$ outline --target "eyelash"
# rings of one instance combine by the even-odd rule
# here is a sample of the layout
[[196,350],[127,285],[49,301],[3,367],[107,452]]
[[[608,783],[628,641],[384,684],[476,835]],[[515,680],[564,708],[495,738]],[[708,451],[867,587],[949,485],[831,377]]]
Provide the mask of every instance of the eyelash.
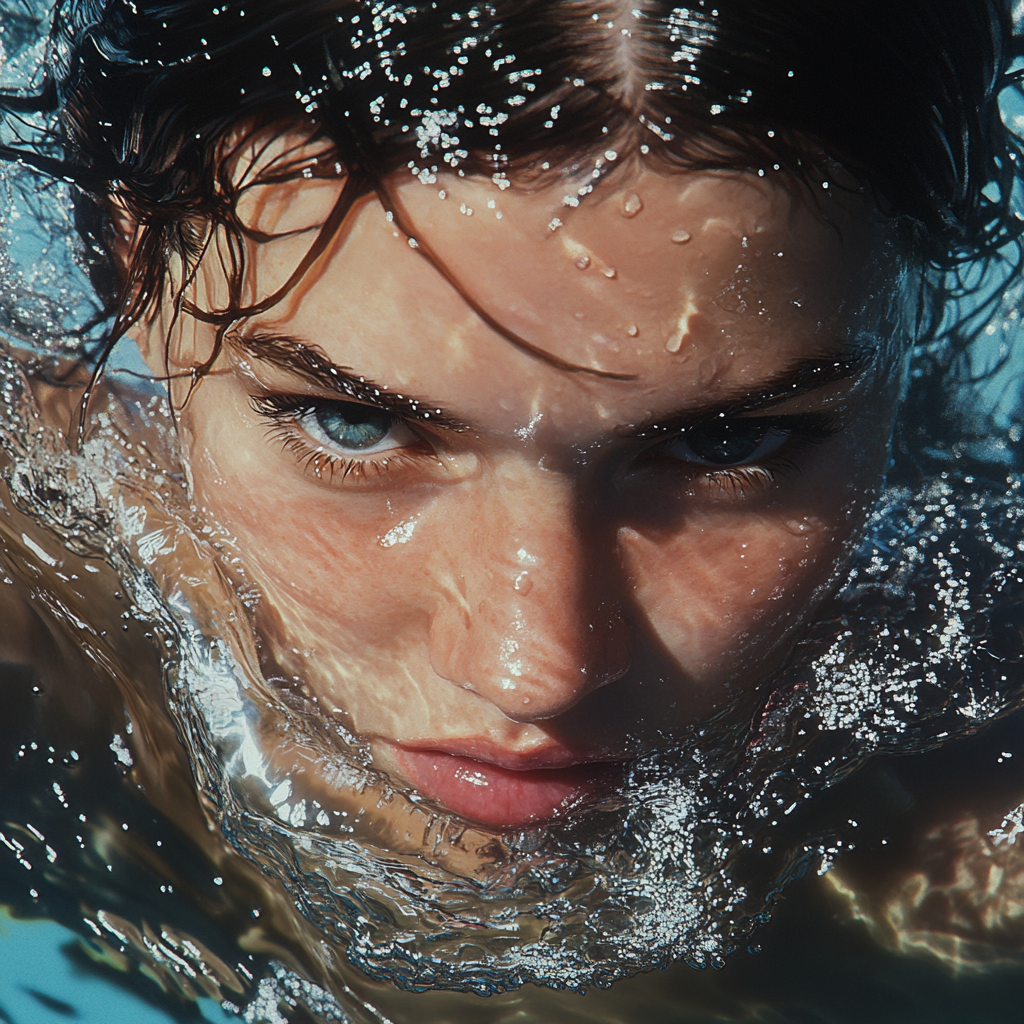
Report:
[[[823,442],[842,430],[842,425],[826,413],[813,412],[769,417],[746,417],[769,429],[783,429],[790,435],[780,448],[761,462],[745,465],[728,466],[714,470],[705,464],[676,461],[680,467],[687,467],[692,479],[697,478],[710,492],[713,488],[716,494],[739,498],[767,491],[779,478],[800,472],[801,468],[795,457],[801,449]],[[685,432],[664,439],[647,450],[645,457],[657,457],[662,449],[685,434]]]
[[[267,436],[282,445],[283,449],[293,454],[304,470],[331,482],[338,478],[351,486],[372,482],[371,473],[378,479],[435,461],[436,456],[427,441],[420,439],[422,448],[389,449],[382,457],[347,457],[336,454],[313,442],[298,421],[302,415],[313,413],[331,400],[316,401],[305,396],[280,394],[251,397],[251,406],[259,416],[269,421]],[[713,471],[706,464],[690,463],[666,455],[710,488],[716,488],[718,493],[741,498],[749,494],[767,491],[780,476],[801,471],[792,449],[823,442],[843,428],[831,417],[820,412],[756,418],[760,426],[788,431],[789,437],[780,449],[758,464],[727,466]],[[661,440],[640,456],[644,461],[657,456],[663,448],[686,433],[681,433]],[[397,419],[409,428],[408,420],[396,414]]]
[[[424,462],[436,459],[427,442],[423,440],[421,450],[394,448],[379,456],[348,457],[333,453],[311,439],[299,422],[301,415],[315,413],[321,406],[331,404],[331,400],[313,400],[306,396],[271,394],[251,397],[251,406],[260,417],[269,421],[267,436],[278,443],[295,457],[304,471],[331,482],[338,478],[349,486],[372,483],[374,479],[386,478],[405,469],[422,466]],[[396,418],[408,427],[408,421],[396,414]],[[351,401],[353,405],[367,404]]]
[[775,464],[764,466],[747,466],[733,467],[701,474],[701,479],[708,488],[717,488],[718,493],[741,498],[752,493],[756,494],[768,490],[782,476],[799,471],[797,464],[791,460],[776,460]]

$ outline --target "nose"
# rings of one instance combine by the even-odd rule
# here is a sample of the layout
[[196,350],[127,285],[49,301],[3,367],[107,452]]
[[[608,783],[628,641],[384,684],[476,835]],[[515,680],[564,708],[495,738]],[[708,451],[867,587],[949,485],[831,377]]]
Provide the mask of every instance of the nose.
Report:
[[525,459],[512,459],[492,467],[474,483],[468,505],[450,523],[443,554],[441,598],[430,623],[430,659],[435,673],[489,700],[507,717],[520,722],[553,718],[575,705],[589,692],[622,676],[630,666],[631,632],[622,612],[622,576],[612,543],[604,544],[600,530],[583,516],[577,484],[571,476],[547,471]]

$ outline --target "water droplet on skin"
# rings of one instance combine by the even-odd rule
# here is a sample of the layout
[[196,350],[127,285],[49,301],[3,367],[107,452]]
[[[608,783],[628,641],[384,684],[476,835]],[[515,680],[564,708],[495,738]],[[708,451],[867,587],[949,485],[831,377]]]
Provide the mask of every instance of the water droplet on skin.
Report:
[[590,265],[591,262],[590,257],[584,254],[579,254],[573,261],[576,268],[582,271],[587,269]]
[[692,236],[689,232],[683,229],[678,229],[671,234],[671,241],[676,244],[684,244],[691,240]]
[[627,333],[630,337],[634,337],[638,336],[639,332],[639,327],[635,324],[630,324],[627,328]]
[[684,330],[676,330],[667,341],[665,346],[665,350],[670,353],[677,353],[681,349],[684,334]]
[[624,217],[630,218],[634,217],[640,212],[643,207],[643,203],[641,197],[635,193],[630,193],[624,197],[621,209],[621,212]]
[[610,279],[614,279],[617,275],[617,270],[613,267],[604,267],[603,272],[604,276]]
[[792,519],[788,520],[783,524],[786,530],[796,536],[808,536],[820,530],[821,526],[821,520],[814,516],[808,516],[800,519]]

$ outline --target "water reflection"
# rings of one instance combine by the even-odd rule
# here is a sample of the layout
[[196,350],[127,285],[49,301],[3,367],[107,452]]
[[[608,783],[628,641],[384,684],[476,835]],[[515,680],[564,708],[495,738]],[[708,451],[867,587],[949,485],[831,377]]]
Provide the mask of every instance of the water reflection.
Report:
[[[140,968],[171,999],[211,998],[250,1021],[278,1021],[301,1005],[321,1019],[645,1019],[744,1015],[768,1004],[784,1020],[831,997],[771,968],[774,948],[814,960],[805,935],[832,935],[844,972],[934,980],[934,970],[880,952],[925,950],[958,970],[1019,963],[1020,751],[1014,714],[1021,705],[1020,434],[1014,364],[957,396],[940,392],[1019,339],[1014,253],[991,260],[957,309],[960,331],[912,351],[896,457],[877,496],[901,347],[914,327],[916,277],[871,213],[836,205],[844,246],[784,190],[753,178],[639,172],[619,187],[607,168],[623,159],[610,147],[576,193],[516,193],[502,171],[478,183],[426,166],[357,207],[327,270],[308,271],[289,316],[274,306],[278,327],[213,335],[225,360],[202,380],[202,326],[164,350],[176,310],[121,341],[91,397],[81,437],[69,429],[109,332],[71,233],[73,191],[13,162],[5,165],[2,569],[6,620],[3,843],[10,860],[5,900],[71,926],[96,960],[125,972]],[[330,591],[295,568],[317,565],[295,524],[259,499],[287,476],[282,461],[246,489],[222,454],[262,440],[257,414],[322,446],[299,453],[311,473],[294,501],[311,520],[334,468],[328,446],[393,458],[398,434],[433,418],[455,437],[431,456],[460,486],[501,465],[474,514],[497,529],[444,542],[488,574],[474,601],[483,609],[506,576],[508,605],[465,643],[454,600],[435,616],[437,646],[405,681],[370,650],[358,602],[386,607],[387,567],[427,550],[421,576],[439,577],[431,558],[455,512],[410,507],[366,531],[375,561],[360,587],[346,590],[362,564],[352,559]],[[431,672],[498,708],[517,742],[596,686],[597,700],[638,683],[611,721],[628,742],[599,752],[623,777],[607,788],[521,786],[502,810],[470,800],[455,783],[498,788],[508,766],[441,748],[427,768],[452,767],[450,785],[419,778],[414,756],[380,754],[376,713],[405,722],[395,691],[429,711],[449,690],[416,691]],[[621,438],[592,424],[611,415],[604,387],[640,398],[617,418],[648,446],[629,470],[640,494],[626,540],[647,632],[598,592],[613,585],[597,572],[567,598],[570,622],[588,622],[603,639],[521,654],[519,633],[552,636],[528,617],[561,611],[544,575],[603,497],[596,487],[578,509],[555,487]],[[295,342],[358,306],[346,289],[401,266],[414,284],[443,270],[463,288],[415,311],[426,322],[500,326],[498,385],[521,373],[508,401],[478,373],[474,429],[407,395],[373,407],[366,378],[344,370],[354,353],[446,387],[481,356],[471,327],[445,348],[373,338],[400,315],[369,310],[363,351]],[[740,360],[678,371],[704,320],[720,330],[767,324],[744,348],[746,373],[775,381],[794,356],[805,368],[785,386],[851,387],[858,442],[843,449],[817,406],[764,422],[737,414],[664,426],[658,387],[696,381],[705,399]],[[279,289],[350,185],[316,145],[309,175],[278,182],[280,132],[236,153],[259,184],[237,205],[246,228],[283,255],[242,283],[261,296]],[[761,464],[786,445],[821,455],[814,503],[763,509],[753,518],[788,566],[777,587],[759,577],[744,605],[747,522],[727,502],[775,479]],[[744,571],[680,595],[658,571],[679,530],[656,459],[706,466],[687,487],[688,513]],[[39,75],[41,24],[18,9],[4,23],[10,81]],[[657,272],[688,285],[665,309],[638,289],[638,254],[658,233],[671,256]],[[811,358],[806,324],[832,318],[870,354]],[[727,694],[679,713],[669,700],[643,707],[644,683],[663,697],[686,677]],[[706,16],[675,11],[665,24],[675,44],[689,30],[692,62],[717,36]],[[523,519],[563,518],[512,547],[517,496],[539,481],[549,488]],[[866,921],[874,940],[825,921],[815,871],[830,880],[829,909]],[[217,305],[221,279],[197,277],[187,297],[197,322]],[[9,117],[3,142],[47,153],[44,130]],[[764,956],[707,981],[689,968],[720,965],[756,941]],[[517,279],[497,249],[513,226],[530,257]],[[666,191],[685,179],[690,222],[668,224]],[[420,114],[419,142],[444,148],[450,121]],[[607,174],[610,202],[593,217],[570,218]],[[729,585],[732,633],[692,595],[712,603]],[[784,889],[797,905],[782,928],[766,924]],[[972,409],[965,400],[1003,381],[1008,397]],[[279,374],[299,369],[307,385],[282,400]],[[308,389],[333,373],[345,378],[329,399]],[[392,640],[419,609],[399,600]],[[620,980],[680,961],[656,982]],[[783,223],[803,262],[783,263]],[[258,384],[250,408],[228,389]],[[154,384],[161,362],[187,376]],[[510,311],[499,325],[479,297]],[[683,619],[702,644],[672,634]],[[612,282],[633,305],[616,312]],[[503,435],[500,456],[477,441]],[[282,152],[307,158],[307,137]],[[520,988],[531,982],[588,996]],[[528,659],[556,668],[541,679]],[[439,722],[464,713],[454,699]],[[435,219],[427,236],[406,228]]]

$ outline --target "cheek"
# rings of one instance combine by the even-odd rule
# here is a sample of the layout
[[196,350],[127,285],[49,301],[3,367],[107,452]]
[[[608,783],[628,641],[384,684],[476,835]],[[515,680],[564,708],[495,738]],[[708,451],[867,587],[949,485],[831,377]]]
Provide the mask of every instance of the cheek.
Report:
[[416,534],[417,519],[394,510],[382,495],[339,495],[286,462],[262,428],[247,426],[245,415],[224,415],[231,405],[220,404],[220,414],[209,417],[197,401],[189,416],[186,437],[195,500],[207,521],[229,538],[228,543],[277,614],[284,637],[302,634],[306,643],[322,648],[342,642],[364,646],[393,645],[418,622],[417,609],[427,604],[427,595],[418,592],[417,581],[425,577],[429,548]]
[[852,526],[825,514],[796,516],[789,512],[776,515],[693,515],[676,534],[645,535],[630,527],[619,531],[620,547],[637,606],[657,638],[687,675],[699,682],[725,681],[753,659],[777,647],[805,616],[816,593],[833,579]]
[[784,658],[794,631],[812,614],[817,603],[834,586],[875,498],[885,462],[891,409],[885,394],[844,431],[847,439],[823,444],[803,455],[798,472],[781,478],[772,494],[734,505],[729,498],[717,503],[685,498],[671,505],[671,514],[648,516],[646,527],[639,518],[619,532],[620,551],[639,611],[660,643],[690,678],[711,685],[725,682],[743,672],[758,682]]

